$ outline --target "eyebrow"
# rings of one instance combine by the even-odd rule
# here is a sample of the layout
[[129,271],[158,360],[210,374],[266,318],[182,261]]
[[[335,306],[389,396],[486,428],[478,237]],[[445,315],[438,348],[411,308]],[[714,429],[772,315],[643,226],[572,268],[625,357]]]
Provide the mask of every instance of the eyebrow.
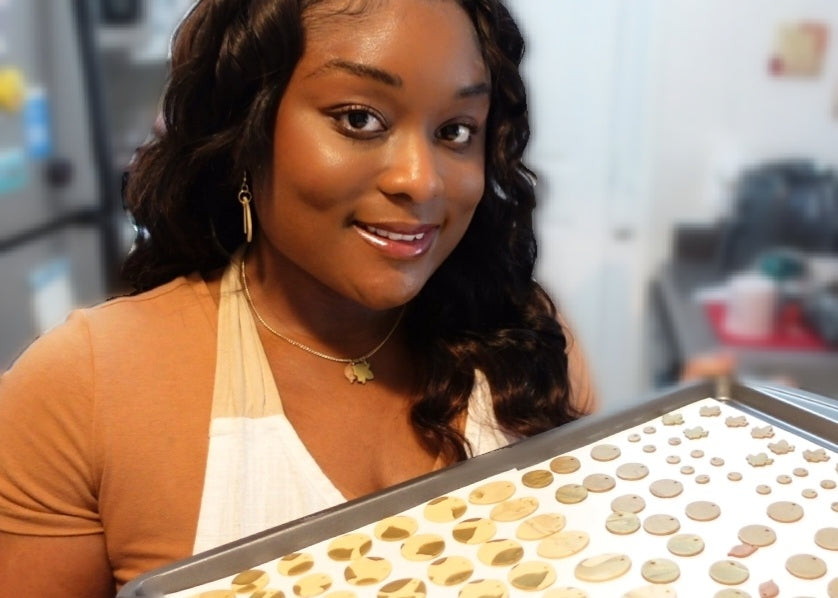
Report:
[[[341,70],[358,77],[367,78],[398,88],[403,86],[402,78],[383,69],[364,64],[342,59],[331,59],[308,76],[313,77],[331,70]],[[456,94],[457,97],[466,98],[490,94],[490,84],[482,82],[461,88]]]

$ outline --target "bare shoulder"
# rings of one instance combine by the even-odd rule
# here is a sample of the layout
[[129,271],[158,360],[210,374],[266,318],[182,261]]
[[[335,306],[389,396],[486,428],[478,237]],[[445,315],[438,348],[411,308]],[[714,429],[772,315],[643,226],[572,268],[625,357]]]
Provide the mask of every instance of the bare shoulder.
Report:
[[64,537],[48,537],[19,535],[0,532],[0,584],[6,596],[38,596],[42,598],[112,598],[115,594],[114,583],[106,552],[104,538],[101,534]]

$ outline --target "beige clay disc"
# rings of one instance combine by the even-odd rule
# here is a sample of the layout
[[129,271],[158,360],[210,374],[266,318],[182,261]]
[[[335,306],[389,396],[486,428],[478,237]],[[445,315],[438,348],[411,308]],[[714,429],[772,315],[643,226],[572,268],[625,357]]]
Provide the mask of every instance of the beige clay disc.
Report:
[[636,433],[631,433],[627,438],[628,442],[634,443],[638,442],[642,439],[640,435]]
[[517,541],[509,539],[498,539],[487,542],[480,546],[477,552],[478,559],[484,564],[489,566],[506,567],[511,566],[520,562],[524,555],[524,549]]
[[731,481],[741,481],[743,477],[741,473],[733,471],[727,474],[727,478]]
[[552,534],[562,531],[566,524],[566,519],[563,515],[556,513],[542,513],[529,518],[521,523],[518,527],[516,533],[517,538],[523,540],[540,540]]
[[632,481],[643,479],[649,474],[649,470],[647,466],[641,463],[632,462],[621,464],[616,470],[616,474],[620,479]]
[[666,457],[666,462],[671,465],[679,464],[681,462],[681,458],[677,455],[670,455]]
[[611,502],[611,507],[612,511],[619,512],[640,513],[646,506],[645,500],[641,496],[634,494],[630,494],[628,495],[623,495],[616,498]]
[[682,483],[676,480],[668,479],[660,479],[652,483],[649,488],[650,492],[655,496],[661,498],[671,498],[680,495],[683,491],[683,487]]
[[430,521],[437,523],[447,523],[455,520],[464,515],[467,509],[467,505],[465,501],[457,497],[444,496],[435,499],[427,503],[423,512],[425,518]]
[[425,598],[427,595],[427,588],[425,584],[422,580],[414,578],[408,578],[404,579],[400,579],[389,582],[380,588],[377,593],[378,598]]
[[507,585],[502,581],[495,579],[481,579],[468,582],[458,593],[458,598],[508,598],[509,594]]
[[655,427],[650,425],[643,428],[643,433],[648,434],[653,434],[657,431]]
[[828,598],[838,598],[838,576],[829,582],[827,589]]
[[610,461],[615,459],[621,455],[621,449],[615,445],[609,444],[601,444],[593,447],[590,452],[590,457],[597,461]]
[[581,464],[577,457],[566,455],[554,458],[549,465],[550,469],[555,473],[560,474],[566,474],[575,472],[580,468]]
[[788,558],[785,565],[787,570],[796,577],[809,580],[819,578],[826,574],[827,570],[826,563],[820,558],[814,555],[808,554],[797,554]]
[[681,444],[681,439],[677,437],[672,437],[667,440],[669,445],[673,446],[677,446]]
[[732,588],[726,588],[716,592],[713,596],[713,598],[751,598],[751,595],[747,592],[743,590]]
[[418,534],[410,537],[401,545],[401,555],[408,561],[418,562],[431,560],[439,556],[445,550],[445,542],[443,538],[436,534],[425,533],[427,534]]
[[564,558],[570,556],[579,552],[588,546],[589,542],[589,536],[585,531],[571,530],[564,530],[560,532],[547,537],[540,541],[537,547],[537,554],[543,558],[556,559]]
[[574,572],[575,576],[582,581],[595,582],[602,582],[612,580],[625,574],[631,568],[631,560],[628,555],[619,553],[606,553],[584,559],[576,565]]
[[710,479],[709,475],[705,474],[701,474],[695,477],[695,482],[699,484],[705,484],[709,483]]
[[401,541],[409,537],[417,531],[418,527],[418,522],[412,517],[399,515],[386,518],[378,522],[375,526],[373,532],[376,538],[388,542]]
[[502,522],[508,522],[520,520],[530,515],[538,509],[539,505],[539,501],[535,497],[527,496],[508,500],[494,506],[490,513],[490,517],[493,521]]
[[812,499],[817,498],[818,494],[817,491],[811,488],[807,488],[801,491],[801,495],[803,498]]
[[636,514],[628,512],[612,512],[607,518],[605,524],[606,529],[610,532],[617,535],[627,535],[636,532],[640,527],[640,520]]
[[825,479],[820,482],[821,489],[822,488],[826,490],[830,490],[835,489],[837,484],[834,480],[829,479]]
[[353,561],[344,569],[344,578],[349,584],[359,586],[366,586],[379,583],[383,581],[389,576],[392,571],[392,565],[387,559],[380,557],[372,557],[366,556]]
[[643,527],[646,532],[655,535],[668,535],[677,532],[680,528],[680,523],[676,517],[664,514],[656,514],[646,518],[643,523]]
[[738,535],[739,540],[744,543],[759,547],[764,547],[773,544],[776,540],[776,534],[772,529],[766,526],[765,525],[749,525],[744,527],[739,530]]
[[690,465],[685,465],[680,468],[680,473],[684,474],[685,475],[692,475],[695,471],[694,467]]
[[668,584],[673,582],[680,577],[680,568],[674,561],[664,558],[648,559],[641,567],[641,575],[648,582],[656,584]]
[[251,569],[242,572],[236,575],[231,581],[231,589],[237,593],[251,593],[260,590],[266,586],[270,580],[269,574],[263,570],[255,569]]
[[771,487],[765,484],[760,484],[756,486],[756,490],[757,494],[763,495],[767,495],[771,493],[772,491]]
[[781,501],[770,504],[767,508],[767,513],[770,518],[781,523],[791,523],[800,520],[804,514],[803,508],[799,505],[793,502],[787,501]]
[[480,486],[471,491],[468,497],[469,502],[478,505],[496,504],[509,498],[516,492],[516,487],[513,483],[506,481],[494,481]]
[[581,589],[569,586],[565,586],[561,587],[548,589],[543,595],[542,598],[589,598],[589,594]]
[[699,449],[695,449],[690,452],[690,456],[694,458],[699,459],[703,457],[705,452]]
[[657,450],[656,449],[655,445],[652,445],[648,444],[643,446],[642,450],[646,453],[653,453]]
[[838,501],[831,503],[831,510],[835,512],[838,512]]
[[507,578],[510,584],[516,588],[531,592],[543,590],[554,584],[556,580],[556,572],[550,564],[542,561],[530,561],[516,564],[509,572]]
[[718,467],[724,465],[725,462],[723,458],[719,457],[712,457],[710,460],[710,464],[713,466]]
[[474,570],[474,565],[469,559],[459,556],[451,556],[439,559],[430,564],[427,571],[428,579],[437,585],[446,586],[451,586],[461,584],[470,578]]
[[544,488],[552,484],[554,478],[553,473],[548,470],[540,469],[525,472],[521,479],[523,486],[531,488]]
[[366,555],[372,547],[372,540],[368,535],[361,533],[350,533],[334,539],[329,545],[327,550],[327,554],[332,560],[339,561],[350,561]]
[[799,477],[807,477],[808,475],[808,470],[804,468],[800,467],[796,468],[794,468],[792,472],[794,476]]
[[832,527],[825,528],[822,528],[817,531],[814,538],[816,544],[822,548],[829,550],[838,551],[838,528]]
[[452,531],[452,535],[455,540],[463,544],[476,545],[490,540],[494,537],[497,530],[497,526],[493,521],[483,518],[470,518],[462,521],[456,524]]
[[315,573],[299,579],[293,586],[293,591],[295,595],[301,598],[309,598],[320,595],[329,589],[332,585],[333,581],[329,575],[322,573]]
[[678,534],[670,538],[667,543],[667,548],[673,555],[687,557],[696,555],[700,553],[704,550],[705,544],[702,538],[695,534]]
[[742,564],[736,561],[726,560],[714,562],[710,567],[709,574],[712,579],[719,583],[727,585],[737,585],[747,580],[749,576],[749,570]]
[[718,518],[721,513],[720,507],[715,503],[708,501],[695,501],[688,504],[685,508],[686,515],[691,519],[698,521],[710,521]]
[[624,598],[677,598],[677,595],[674,589],[668,585],[649,585],[630,590],[621,596]]
[[555,497],[557,501],[563,504],[575,504],[581,502],[587,498],[588,491],[584,486],[577,484],[567,484],[558,488],[555,493]]
[[588,491],[593,492],[600,493],[609,491],[615,487],[616,483],[615,479],[607,474],[596,473],[586,476],[583,480],[583,485]]
[[277,563],[277,570],[281,575],[290,576],[300,575],[310,570],[314,565],[314,560],[311,554],[305,553],[291,553],[281,558]]
[[792,477],[786,474],[780,474],[776,479],[778,483],[785,485],[790,484],[792,481]]

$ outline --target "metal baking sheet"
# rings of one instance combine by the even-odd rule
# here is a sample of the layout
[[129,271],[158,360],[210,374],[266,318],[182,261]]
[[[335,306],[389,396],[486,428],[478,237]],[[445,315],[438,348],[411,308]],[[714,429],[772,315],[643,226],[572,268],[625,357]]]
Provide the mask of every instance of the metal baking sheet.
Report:
[[[118,598],[161,598],[227,577],[399,513],[453,491],[478,483],[513,469],[520,470],[595,442],[712,396],[724,403],[834,452],[838,452],[838,401],[801,391],[766,385],[753,381],[710,381],[674,387],[664,392],[644,397],[630,405],[593,415],[485,455],[480,456],[374,494],[243,539],[147,573],[128,583],[119,593]],[[829,575],[838,574],[834,566]]]

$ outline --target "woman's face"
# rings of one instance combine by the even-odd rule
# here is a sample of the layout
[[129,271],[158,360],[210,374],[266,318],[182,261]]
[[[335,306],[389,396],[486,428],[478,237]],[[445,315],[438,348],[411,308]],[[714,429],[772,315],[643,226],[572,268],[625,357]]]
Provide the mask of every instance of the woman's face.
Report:
[[269,192],[256,195],[262,238],[268,245],[269,272],[300,284],[311,284],[375,310],[402,305],[415,296],[464,235],[484,189],[485,128],[489,106],[489,78],[470,19],[454,0],[386,0],[369,4],[362,14],[335,15],[327,10],[346,3],[328,1],[309,14],[305,52],[295,70],[279,106],[274,133],[274,152]]

